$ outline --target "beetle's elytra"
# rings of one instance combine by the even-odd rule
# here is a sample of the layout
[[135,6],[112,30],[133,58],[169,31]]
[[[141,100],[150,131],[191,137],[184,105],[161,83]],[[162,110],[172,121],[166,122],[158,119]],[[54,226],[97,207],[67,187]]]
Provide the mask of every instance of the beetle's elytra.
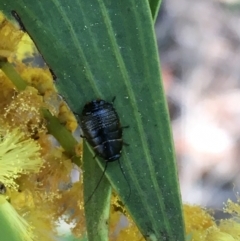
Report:
[[[109,162],[118,161],[121,171],[126,181],[127,180],[119,161],[121,154],[123,144],[128,145],[122,141],[122,129],[128,127],[121,127],[119,117],[113,105],[115,98],[110,103],[100,99],[91,101],[84,106],[82,113],[80,117],[81,123],[80,123],[84,137],[87,141],[93,148],[95,152],[96,156],[103,158],[106,162],[104,170],[100,179],[94,190],[85,203],[85,205],[89,202],[94,193],[98,187],[105,173]],[[129,183],[127,182],[130,190],[129,197],[131,193],[131,189]]]
[[107,102],[103,100],[93,100],[85,105],[82,112],[81,119],[81,126],[84,136],[88,142],[93,148],[97,156],[102,157],[105,161],[110,162],[118,160],[120,157],[123,144],[122,135],[122,130],[117,112],[115,110],[112,103]]

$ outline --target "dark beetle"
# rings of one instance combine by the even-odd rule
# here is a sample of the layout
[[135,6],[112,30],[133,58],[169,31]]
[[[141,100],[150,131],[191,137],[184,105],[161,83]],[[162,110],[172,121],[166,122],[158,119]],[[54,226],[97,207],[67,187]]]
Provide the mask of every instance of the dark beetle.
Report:
[[[105,167],[101,177],[97,185],[92,193],[88,198],[84,205],[86,205],[91,198],[98,187],[105,173],[109,162],[118,161],[121,171],[125,179],[127,180],[119,161],[121,154],[123,144],[128,145],[122,141],[122,129],[129,126],[121,127],[121,126],[118,114],[113,106],[114,98],[111,103],[105,101],[100,99],[91,101],[84,106],[81,116],[80,116],[82,132],[87,141],[93,148],[95,152],[95,157],[98,156],[102,158],[106,161]],[[130,191],[129,196],[131,193],[131,189],[129,183],[127,181],[129,188]]]
[[103,100],[95,100],[86,104],[83,109],[81,117],[81,126],[84,136],[88,142],[93,148],[97,156],[102,157],[105,161],[110,162],[118,160],[120,157],[123,144],[122,135],[122,130],[117,112],[115,110],[112,103],[107,102]]

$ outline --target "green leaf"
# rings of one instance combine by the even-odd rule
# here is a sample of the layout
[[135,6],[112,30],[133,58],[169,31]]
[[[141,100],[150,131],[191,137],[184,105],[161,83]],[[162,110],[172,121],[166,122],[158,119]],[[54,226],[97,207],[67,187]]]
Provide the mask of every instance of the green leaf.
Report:
[[152,15],[153,20],[155,23],[158,14],[161,2],[161,0],[148,0],[149,2],[150,7]]
[[16,71],[12,64],[8,63],[6,59],[0,59],[0,67],[1,69],[8,78],[12,80],[13,84],[17,87],[18,90],[24,90],[26,88],[27,84]]
[[[101,181],[100,185],[97,189],[93,196],[91,196],[93,192],[97,186],[102,175],[102,171],[93,158],[93,154],[87,146],[86,142],[84,142],[84,150],[85,150],[83,163],[83,167],[85,171],[83,178],[84,186],[84,200],[86,204],[85,209],[86,222],[88,229],[88,239],[93,241],[108,240],[108,228],[109,210],[111,189],[108,180],[104,177]],[[91,198],[89,202],[89,197]]]
[[[10,220],[5,217],[7,216],[3,216],[1,210],[0,213],[0,224],[1,230],[0,228],[2,237],[1,240],[4,241],[18,241],[20,240],[18,236],[18,231],[15,231],[14,233],[14,229],[9,221]],[[8,222],[5,221],[7,220]]]
[[29,227],[25,220],[21,218],[14,208],[11,205],[5,198],[1,193],[0,200],[0,223],[1,241],[21,241],[25,240],[28,241],[32,240],[32,235],[31,231],[28,231]]
[[[129,189],[117,162],[109,163],[106,173],[107,181],[103,180],[93,198],[87,205],[86,210],[89,240],[95,240],[95,234],[91,235],[91,228],[94,223],[101,228],[100,240],[107,240],[107,227],[104,222],[106,217],[106,207],[109,203],[108,199],[109,191],[109,183],[116,191],[128,210],[142,234],[149,240],[184,240],[184,228],[182,216],[180,195],[175,163],[175,157],[168,113],[159,70],[159,60],[151,12],[148,0],[123,0],[119,1],[111,0],[73,0],[69,1],[55,0],[45,0],[37,1],[33,4],[31,0],[3,0],[0,4],[1,8],[7,13],[14,9],[18,12],[26,28],[37,45],[49,66],[57,76],[56,84],[60,93],[64,96],[73,111],[80,113],[85,103],[99,97],[110,102],[116,95],[115,107],[119,115],[122,125],[130,125],[130,129],[124,130],[124,141],[131,145],[124,148],[120,161],[131,188],[131,196],[128,200]],[[103,160],[94,161],[88,155],[87,148],[84,148],[84,160],[85,190],[85,200],[87,200],[95,185],[98,181],[105,164]],[[103,213],[104,218],[99,218],[99,213]],[[102,168],[98,171],[97,161]]]

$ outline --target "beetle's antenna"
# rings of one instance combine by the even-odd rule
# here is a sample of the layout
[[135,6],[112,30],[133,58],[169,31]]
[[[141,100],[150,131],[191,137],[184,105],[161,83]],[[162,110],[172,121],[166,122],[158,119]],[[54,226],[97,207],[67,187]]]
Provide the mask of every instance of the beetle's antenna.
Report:
[[91,194],[88,198],[86,202],[85,203],[85,207],[91,199],[93,195],[99,186],[102,180],[107,168],[108,162],[106,162],[103,172],[95,188]]
[[128,201],[131,195],[131,187],[127,179],[122,167],[120,162],[119,159],[117,160],[121,171],[127,183],[129,188],[129,192],[128,197],[126,200]]

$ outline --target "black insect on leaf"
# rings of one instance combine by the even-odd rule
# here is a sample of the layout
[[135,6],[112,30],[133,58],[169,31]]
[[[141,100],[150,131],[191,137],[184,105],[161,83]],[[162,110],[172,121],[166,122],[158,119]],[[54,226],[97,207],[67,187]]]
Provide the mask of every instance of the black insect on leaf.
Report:
[[94,193],[98,187],[106,171],[109,162],[118,161],[121,171],[127,181],[119,161],[121,154],[123,145],[129,145],[124,143],[122,137],[122,132],[123,128],[127,128],[129,126],[122,127],[120,123],[119,117],[113,105],[115,98],[113,98],[112,103],[110,103],[100,99],[89,102],[84,106],[82,113],[80,117],[81,122],[80,123],[84,136],[89,144],[93,147],[95,154],[94,158],[98,156],[106,161],[103,173],[97,185],[94,190],[85,203],[85,205],[89,202]]

